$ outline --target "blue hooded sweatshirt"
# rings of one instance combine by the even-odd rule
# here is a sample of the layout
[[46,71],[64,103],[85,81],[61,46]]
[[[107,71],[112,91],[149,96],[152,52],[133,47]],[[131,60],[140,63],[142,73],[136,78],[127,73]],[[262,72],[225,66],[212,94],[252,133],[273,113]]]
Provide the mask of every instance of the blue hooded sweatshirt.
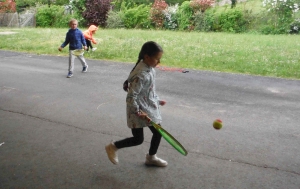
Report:
[[60,46],[63,48],[67,45],[69,44],[69,50],[82,49],[82,46],[86,46],[86,42],[84,38],[83,33],[77,28],[75,29],[69,29],[68,33],[67,31],[65,42]]

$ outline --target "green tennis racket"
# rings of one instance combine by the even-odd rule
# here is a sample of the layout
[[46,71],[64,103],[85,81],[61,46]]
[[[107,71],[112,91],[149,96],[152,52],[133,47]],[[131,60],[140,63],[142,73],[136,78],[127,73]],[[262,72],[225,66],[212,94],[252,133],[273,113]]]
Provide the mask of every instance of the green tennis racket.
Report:
[[84,54],[84,49],[74,49],[76,50],[71,50],[71,53],[76,56],[79,56]]
[[169,133],[159,125],[155,123],[147,116],[145,117],[148,122],[152,124],[155,129],[160,133],[165,140],[179,152],[183,155],[186,156],[188,153],[186,149]]

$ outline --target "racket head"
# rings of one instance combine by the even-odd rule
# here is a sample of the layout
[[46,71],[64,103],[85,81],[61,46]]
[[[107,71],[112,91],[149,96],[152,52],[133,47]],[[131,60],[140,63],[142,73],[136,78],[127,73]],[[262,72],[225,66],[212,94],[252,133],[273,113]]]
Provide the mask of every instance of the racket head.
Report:
[[84,49],[74,49],[76,50],[71,50],[71,53],[76,56],[80,56],[84,54]]
[[169,133],[159,125],[155,123],[152,120],[151,123],[157,131],[161,134],[164,139],[180,153],[185,156],[187,156],[188,153],[186,149],[182,146],[180,142],[178,141]]

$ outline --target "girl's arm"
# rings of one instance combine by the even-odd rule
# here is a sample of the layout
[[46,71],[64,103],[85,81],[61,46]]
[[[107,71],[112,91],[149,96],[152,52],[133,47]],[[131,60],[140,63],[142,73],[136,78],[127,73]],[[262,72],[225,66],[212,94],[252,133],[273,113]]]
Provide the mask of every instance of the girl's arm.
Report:
[[137,101],[138,96],[143,88],[144,87],[143,82],[145,78],[141,76],[139,77],[135,77],[135,78],[130,84],[130,85],[127,96],[126,100],[127,104],[127,106],[131,107],[135,113],[138,113],[140,111],[139,108]]
[[91,35],[90,35],[88,30],[84,32],[83,31],[84,38],[88,40],[91,40],[92,39]]
[[167,102],[163,100],[159,100],[159,105],[164,106],[166,103]]
[[97,42],[92,36],[91,40],[93,44],[97,44]]

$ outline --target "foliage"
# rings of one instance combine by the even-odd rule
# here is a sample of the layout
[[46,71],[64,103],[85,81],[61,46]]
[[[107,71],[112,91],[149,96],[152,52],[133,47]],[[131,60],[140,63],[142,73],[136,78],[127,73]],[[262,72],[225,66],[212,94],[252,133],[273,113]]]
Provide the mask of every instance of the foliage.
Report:
[[114,0],[110,3],[113,5],[113,10],[115,11],[119,11],[121,8],[122,4],[132,5],[131,8],[135,6],[135,5],[139,5],[143,4],[148,5],[152,3],[154,1],[152,0],[125,0],[127,1],[121,0]]
[[21,12],[22,11],[26,8],[33,6],[35,6],[36,2],[35,0],[15,0],[16,4],[16,6],[17,12]]
[[16,4],[17,12],[20,12],[27,8],[32,7],[37,5],[35,4],[49,5],[47,6],[54,5],[66,5],[70,3],[70,1],[68,0],[15,0]]
[[[190,69],[211,70],[229,72],[274,76],[279,77],[296,78],[300,79],[299,49],[297,48],[299,44],[300,35],[288,36],[290,35],[269,35],[271,36],[249,34],[211,33],[188,32],[161,30],[156,31],[150,30],[146,30],[104,29],[93,36],[101,41],[101,52],[97,51],[85,54],[86,58],[92,59],[105,60],[109,59],[114,61],[127,62],[133,63],[136,59],[137,51],[145,41],[154,40],[158,42],[164,49],[165,53],[161,61],[162,66]],[[58,52],[56,46],[62,43],[65,37],[66,29],[28,28],[14,28],[15,34],[10,36],[6,35],[0,35],[0,48],[4,50],[22,51],[37,54],[50,54],[64,56],[68,56],[68,51]],[[1,27],[0,32],[7,31],[11,31],[11,28]],[[35,45],[32,45],[33,41]]]
[[4,0],[0,1],[0,13],[5,13],[16,12],[16,5],[14,1],[10,0]]
[[220,28],[220,31],[229,32],[238,33],[246,31],[247,27],[247,23],[245,19],[244,18],[242,10],[236,9],[229,9],[229,10],[222,12],[218,20],[218,24]]
[[195,13],[194,18],[195,28],[193,28],[197,31],[201,31],[204,32],[213,31],[214,27],[215,15],[214,10],[211,9],[204,12],[199,11]]
[[112,11],[112,10],[108,12],[108,16],[106,22],[106,27],[109,28],[124,28],[125,26],[123,21],[124,15],[125,14],[121,11],[117,12],[118,11]]
[[70,2],[70,0],[55,0],[54,3],[56,5],[68,5]]
[[190,2],[188,1],[184,1],[179,8],[177,12],[177,18],[179,30],[183,30],[190,29],[193,25],[193,10],[190,6]]
[[107,18],[107,15],[111,7],[111,0],[86,0],[86,10],[84,11],[82,16],[86,19],[88,25],[93,24],[99,25],[105,27]]
[[149,28],[151,27],[151,23],[149,19],[149,13],[151,8],[149,5],[141,4],[141,5],[133,7],[134,8],[124,9],[122,10],[124,13],[123,21],[126,28],[140,28],[144,29]]
[[164,11],[164,19],[165,17],[164,23],[164,27],[167,29],[174,30],[178,28],[178,26],[176,14],[178,10],[179,7],[178,4],[176,4],[172,6],[168,6]]
[[48,5],[43,5],[37,8],[36,20],[36,23],[38,27],[67,27],[68,25],[68,21],[70,20],[71,16],[72,15],[65,15],[64,12],[64,8],[63,6],[59,6],[53,5],[49,7]]
[[268,10],[268,14],[266,15],[270,18],[268,21],[268,25],[264,27],[263,32],[264,33],[280,34],[285,33],[289,30],[290,24],[293,20],[293,14],[299,11],[299,6],[298,2],[295,1],[297,0],[264,0],[263,2],[263,6]]
[[164,11],[168,6],[168,4],[163,0],[155,0],[150,11],[150,16],[152,23],[154,23],[156,28],[161,28],[163,27],[164,19]]
[[211,5],[213,5],[215,1],[213,0],[192,0],[190,4],[191,7],[195,13],[199,11],[203,12],[209,8],[213,6]]
[[237,7],[236,6],[237,0],[231,0],[231,8]]
[[71,3],[70,4],[72,8],[73,12],[73,17],[76,18],[81,25],[86,25],[86,22],[82,15],[85,10],[86,10],[85,6],[86,0],[73,0],[69,2]]
[[166,0],[166,3],[170,5],[176,5],[176,4],[180,5],[185,1],[187,0]]
[[290,24],[290,28],[289,33],[292,34],[299,34],[300,28],[300,19],[298,19],[300,18],[296,19]]

